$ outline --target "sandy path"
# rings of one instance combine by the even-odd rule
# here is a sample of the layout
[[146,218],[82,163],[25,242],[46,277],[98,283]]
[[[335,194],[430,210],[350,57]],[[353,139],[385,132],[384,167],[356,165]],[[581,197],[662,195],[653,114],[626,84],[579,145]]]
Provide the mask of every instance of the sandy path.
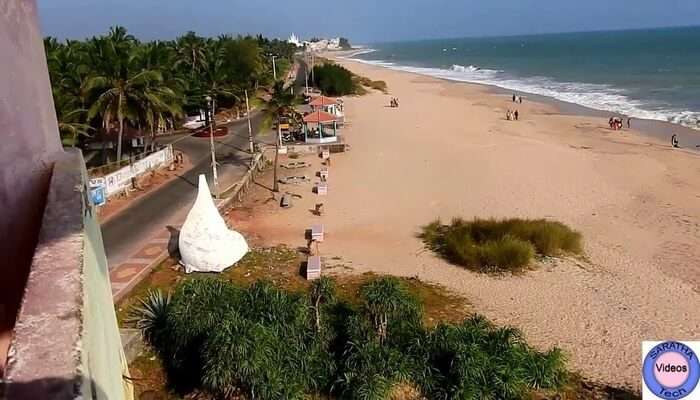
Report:
[[[700,156],[674,150],[631,131],[613,132],[604,129],[606,122],[595,118],[558,115],[552,106],[527,102],[519,106],[521,122],[505,121],[505,109],[514,105],[507,99],[478,86],[448,83],[429,78],[344,61],[347,66],[364,76],[387,81],[391,93],[345,99],[349,124],[343,131],[353,151],[334,157],[324,217],[314,217],[308,211],[318,199],[307,195],[291,210],[280,211],[269,205],[269,211],[255,218],[255,227],[269,241],[303,246],[303,229],[315,221],[322,221],[329,233],[321,251],[327,256],[339,256],[358,271],[372,270],[399,275],[416,275],[425,280],[437,282],[466,295],[479,311],[496,321],[521,327],[531,342],[544,347],[555,345],[566,349],[574,366],[588,377],[610,383],[640,389],[641,339],[700,339],[700,165]],[[590,264],[569,260],[550,261],[525,276],[496,278],[481,275],[447,264],[425,250],[415,235],[421,226],[438,217],[448,220],[452,217],[548,217],[568,224],[583,232]],[[400,97],[400,109],[386,107],[390,96]]]

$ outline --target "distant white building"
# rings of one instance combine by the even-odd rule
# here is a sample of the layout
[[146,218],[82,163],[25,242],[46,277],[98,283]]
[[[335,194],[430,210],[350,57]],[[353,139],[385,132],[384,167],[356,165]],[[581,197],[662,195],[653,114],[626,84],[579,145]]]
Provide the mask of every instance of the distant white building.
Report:
[[334,38],[330,39],[323,39],[316,42],[303,42],[310,50],[314,51],[318,51],[337,50],[341,49],[340,44],[340,38]]
[[292,33],[290,37],[288,38],[287,42],[291,44],[293,44],[297,47],[303,47],[303,45],[302,43],[297,36],[293,33]]
[[328,45],[327,46],[328,50],[336,50],[340,49],[340,38],[333,38],[328,41]]

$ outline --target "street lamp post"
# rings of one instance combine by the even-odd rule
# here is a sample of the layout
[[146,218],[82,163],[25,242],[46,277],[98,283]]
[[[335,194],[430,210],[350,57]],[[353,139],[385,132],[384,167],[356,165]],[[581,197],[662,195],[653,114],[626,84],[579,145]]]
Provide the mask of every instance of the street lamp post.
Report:
[[211,152],[212,168],[214,188],[215,194],[215,198],[218,198],[219,194],[219,189],[217,167],[216,157],[215,153],[214,134],[213,126],[214,122],[214,101],[211,97],[207,95],[205,99],[207,102],[210,114],[209,129],[210,127],[210,144]]
[[255,150],[254,145],[253,138],[251,121],[250,116],[249,100],[248,97],[247,90],[245,90],[246,109],[247,121],[248,125],[249,141],[250,151],[253,155]]
[[276,69],[276,65],[275,61],[276,55],[272,54],[271,56],[272,58],[273,76],[274,80],[277,81]]

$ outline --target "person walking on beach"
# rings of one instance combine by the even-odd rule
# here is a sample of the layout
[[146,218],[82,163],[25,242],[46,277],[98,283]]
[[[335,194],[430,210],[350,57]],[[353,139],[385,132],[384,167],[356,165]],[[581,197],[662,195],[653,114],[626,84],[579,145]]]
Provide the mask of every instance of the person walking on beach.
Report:
[[614,122],[613,117],[610,117],[609,122],[609,126],[611,130],[614,130]]
[[506,114],[506,118],[509,122],[511,119],[511,111],[512,110],[508,109]]
[[516,100],[516,96],[514,93],[512,96],[512,102],[514,102],[515,104]]
[[630,129],[631,129],[631,119],[629,116],[627,119],[627,128]]
[[518,100],[519,104],[522,104],[523,100],[522,101],[522,96],[518,96]]
[[671,138],[671,143],[673,148],[679,148],[679,144],[676,133],[675,135],[674,133]]
[[517,121],[518,121],[519,115],[519,114],[518,110],[515,110],[513,114],[514,115],[514,119]]

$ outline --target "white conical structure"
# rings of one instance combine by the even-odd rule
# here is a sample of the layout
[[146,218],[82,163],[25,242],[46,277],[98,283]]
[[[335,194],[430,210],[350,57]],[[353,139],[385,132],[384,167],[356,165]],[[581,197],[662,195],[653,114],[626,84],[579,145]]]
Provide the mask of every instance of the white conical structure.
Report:
[[246,240],[240,233],[229,229],[214,204],[205,176],[201,174],[199,178],[198,194],[194,204],[188,214],[179,234],[179,250],[181,258],[181,263],[185,268],[186,273],[195,272],[220,272],[238,262],[249,250]]

